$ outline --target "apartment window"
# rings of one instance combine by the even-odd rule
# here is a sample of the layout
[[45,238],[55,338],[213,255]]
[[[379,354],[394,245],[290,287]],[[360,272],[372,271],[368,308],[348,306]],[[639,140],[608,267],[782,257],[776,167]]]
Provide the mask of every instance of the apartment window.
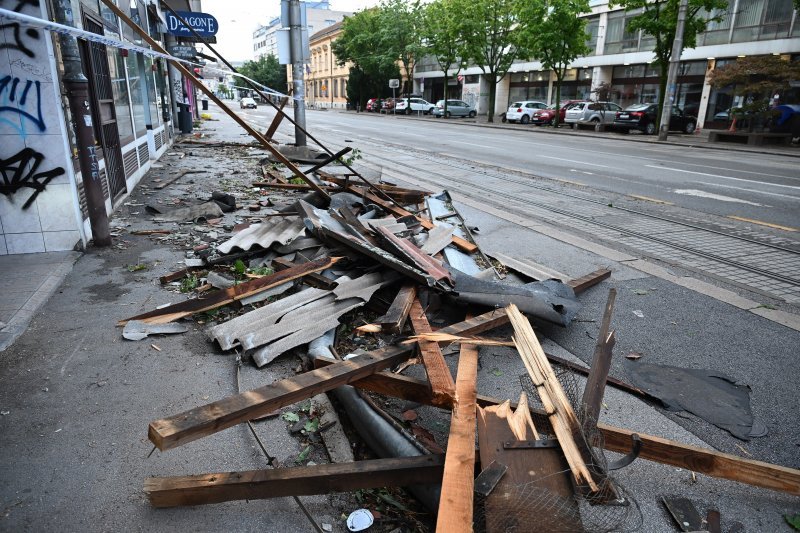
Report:
[[783,38],[788,38],[791,23],[793,8],[791,0],[739,0],[738,9],[735,20],[732,42],[742,42]]
[[732,16],[732,11],[734,7],[734,2],[729,2],[728,6],[723,10],[714,10],[709,17],[706,12],[702,12],[697,16],[711,18],[719,18],[719,21],[712,21],[708,23],[705,31],[697,36],[697,46],[704,46],[722,44],[727,44],[729,41]]
[[144,80],[139,68],[138,69],[137,53],[131,53],[128,58],[125,58],[130,89],[130,94],[132,106],[135,131],[138,135],[144,134],[146,130],[146,122],[143,95],[143,86]]
[[588,17],[585,29],[587,36],[586,45],[589,50],[586,56],[591,56],[595,55],[596,51],[599,28],[599,16]]
[[[629,52],[635,52],[638,48],[638,31],[631,31],[627,30],[627,23],[626,14],[623,10],[608,14],[606,38],[605,44],[604,53],[608,55]],[[631,13],[628,15],[628,19],[636,14]]]

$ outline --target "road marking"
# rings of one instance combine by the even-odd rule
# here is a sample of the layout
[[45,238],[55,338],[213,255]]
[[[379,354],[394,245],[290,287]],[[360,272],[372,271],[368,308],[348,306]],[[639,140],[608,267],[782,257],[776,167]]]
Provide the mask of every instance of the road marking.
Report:
[[768,227],[787,231],[792,232],[798,231],[798,229],[790,227],[766,222],[748,218],[730,215],[727,218],[740,221],[747,222]]
[[489,147],[485,144],[478,144],[461,141],[453,140],[451,140],[448,142],[462,144],[471,146],[483,148]]
[[613,167],[581,161],[565,159],[561,157],[541,155],[540,154],[535,157],[539,158],[550,159],[555,159],[560,161],[574,163],[584,165],[594,166],[604,168],[609,168],[616,169]]
[[671,202],[665,201],[645,196],[629,194],[627,196],[632,198],[650,202],[658,204],[669,205],[675,205]]
[[706,185],[716,187],[739,190],[756,193],[763,195],[767,195],[791,199],[794,200],[800,200],[800,197],[796,196],[777,193],[772,193],[748,188],[732,186],[732,185],[717,184],[706,182],[695,182],[697,183]]
[[761,207],[764,206],[761,204],[727,196],[720,195],[703,191],[692,189],[676,189],[672,191],[677,194],[708,198],[728,202],[741,203]]
[[769,186],[786,188],[800,190],[800,187],[787,185],[776,184],[748,179],[738,178],[713,174],[690,171],[686,170],[660,166],[661,165],[646,165],[646,167],[664,170],[670,170],[672,171],[686,173],[731,180],[747,182],[753,184],[759,184]]

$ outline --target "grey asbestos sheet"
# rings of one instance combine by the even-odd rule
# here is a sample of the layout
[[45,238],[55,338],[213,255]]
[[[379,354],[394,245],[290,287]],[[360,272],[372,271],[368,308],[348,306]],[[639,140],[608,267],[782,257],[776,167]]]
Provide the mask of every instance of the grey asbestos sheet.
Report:
[[262,223],[253,225],[241,231],[218,247],[218,251],[222,254],[228,254],[235,248],[246,251],[257,245],[265,249],[276,243],[285,245],[304,234],[305,228],[303,221],[298,218],[266,219]]

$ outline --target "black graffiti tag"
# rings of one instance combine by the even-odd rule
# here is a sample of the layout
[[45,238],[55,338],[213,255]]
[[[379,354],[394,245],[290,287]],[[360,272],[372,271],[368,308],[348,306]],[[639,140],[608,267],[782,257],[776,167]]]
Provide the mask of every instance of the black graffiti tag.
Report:
[[45,159],[44,155],[30,148],[25,148],[8,159],[0,159],[0,174],[3,178],[0,182],[0,194],[11,196],[22,188],[34,189],[33,193],[23,205],[22,210],[30,207],[40,192],[44,191],[48,183],[54,178],[64,174],[65,170],[61,166],[45,171],[39,171],[39,167]]
[[[20,51],[29,57],[33,58],[37,55],[23,42],[23,38],[27,38],[38,41],[40,37],[40,32],[32,27],[25,30],[23,34],[19,23],[14,22],[0,25],[0,34],[7,28],[12,30],[13,34],[13,42],[6,42],[0,43],[0,49],[6,48]],[[39,7],[39,0],[18,0],[17,4],[13,11],[18,12],[22,12],[23,7],[27,6],[35,8]],[[6,2],[0,2],[3,4]]]

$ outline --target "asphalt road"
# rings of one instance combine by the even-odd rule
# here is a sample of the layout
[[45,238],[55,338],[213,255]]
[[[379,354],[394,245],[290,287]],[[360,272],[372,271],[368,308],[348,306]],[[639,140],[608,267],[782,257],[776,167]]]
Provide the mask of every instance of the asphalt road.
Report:
[[[537,176],[586,185],[598,190],[656,200],[692,210],[724,217],[732,217],[792,228],[800,228],[800,158],[730,150],[722,151],[626,141],[620,134],[608,132],[604,136],[554,135],[536,131],[537,126],[517,125],[510,129],[462,127],[468,119],[431,119],[421,120],[411,117],[308,110],[307,117],[308,128],[324,140],[342,145],[347,138],[355,148],[372,143],[394,145],[461,158],[465,160],[528,172]],[[251,121],[266,125],[274,114],[270,107],[242,112]],[[284,123],[279,131],[292,135],[291,125]]]

